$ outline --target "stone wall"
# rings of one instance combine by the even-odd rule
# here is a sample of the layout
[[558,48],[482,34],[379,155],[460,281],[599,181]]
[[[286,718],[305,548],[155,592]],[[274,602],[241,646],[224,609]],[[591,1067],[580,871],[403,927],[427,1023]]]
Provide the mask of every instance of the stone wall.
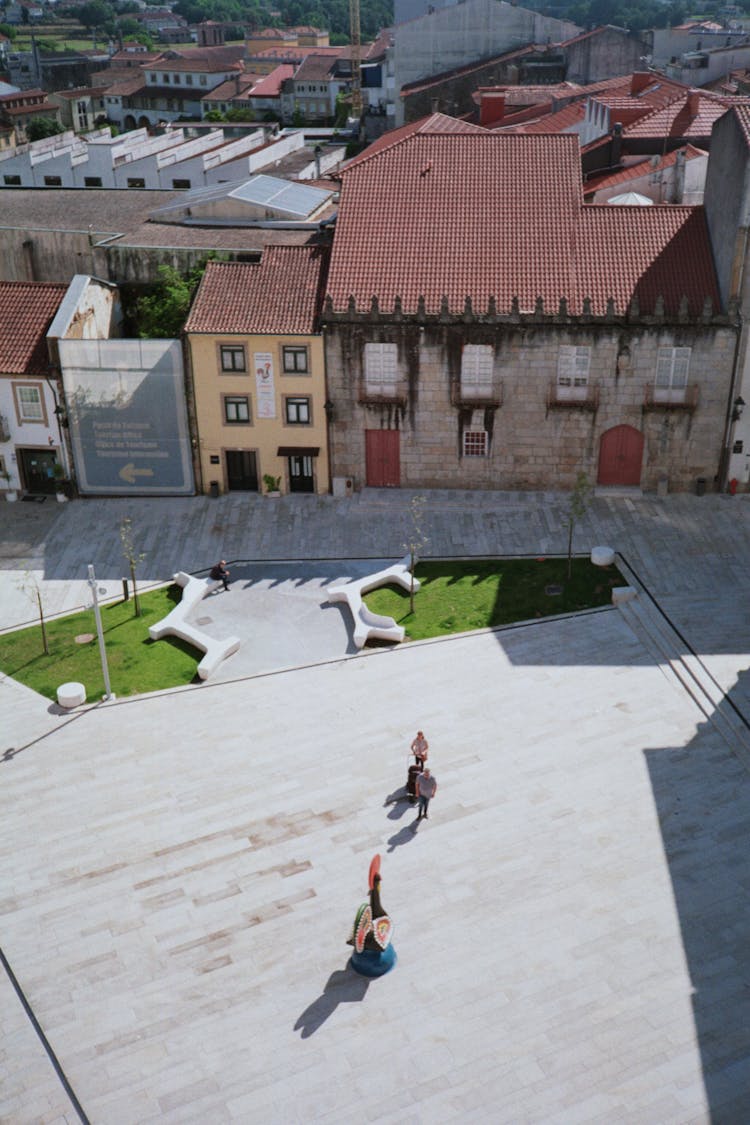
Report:
[[[408,320],[373,323],[355,315],[326,316],[326,353],[329,397],[334,406],[334,421],[330,431],[332,476],[355,477],[357,488],[366,482],[365,430],[392,429],[400,431],[400,483],[405,487],[445,488],[570,489],[580,468],[596,481],[601,434],[612,427],[627,424],[643,432],[645,444],[641,487],[654,491],[661,477],[668,477],[670,490],[689,490],[700,475],[712,482],[719,470],[736,335],[726,317],[692,324],[570,323],[491,324]],[[480,405],[476,419],[489,435],[488,457],[462,456],[462,430],[473,425],[471,404],[456,399],[463,343],[493,344],[495,351],[495,379],[499,404]],[[692,347],[688,387],[698,395],[694,410],[646,405],[646,387],[654,383],[658,347]],[[367,340],[398,343],[402,398],[397,402],[362,402],[364,345]],[[561,345],[591,346],[589,407],[549,404]]]

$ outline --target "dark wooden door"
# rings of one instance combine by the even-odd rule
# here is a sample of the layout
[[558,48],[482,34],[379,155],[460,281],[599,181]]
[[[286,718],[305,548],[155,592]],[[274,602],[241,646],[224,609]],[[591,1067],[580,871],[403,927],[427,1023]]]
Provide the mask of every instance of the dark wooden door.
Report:
[[290,492],[314,493],[314,480],[312,456],[293,455],[288,457],[288,463]]
[[55,481],[54,468],[57,461],[56,454],[48,449],[43,448],[39,449],[25,449],[19,450],[19,455],[22,472],[22,482],[29,493],[52,495],[55,491]]
[[243,490],[258,491],[258,483],[256,457],[254,451],[239,450],[241,451],[226,451],[226,461],[227,483],[229,490]]
[[632,426],[620,425],[606,431],[601,435],[598,477],[598,485],[640,486],[644,439],[643,434]]
[[398,430],[366,430],[366,482],[369,487],[398,487],[400,483],[400,447]]

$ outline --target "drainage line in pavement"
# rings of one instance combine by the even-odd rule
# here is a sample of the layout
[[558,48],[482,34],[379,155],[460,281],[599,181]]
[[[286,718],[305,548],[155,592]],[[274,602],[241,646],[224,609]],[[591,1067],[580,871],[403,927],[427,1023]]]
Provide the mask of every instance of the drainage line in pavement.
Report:
[[1,948],[0,949],[0,960],[11,983],[36,1033],[50,1060],[55,1071],[83,1125],[91,1125],[68,1080],[50,1044],[46,1037]]
[[698,655],[690,643],[656,599],[644,582],[641,577],[622,552],[617,551],[620,556],[637,580],[657,611],[670,627],[691,655],[697,660],[707,677],[721,694],[722,698],[731,708],[746,729],[750,732],[750,723],[743,713],[737,706]]

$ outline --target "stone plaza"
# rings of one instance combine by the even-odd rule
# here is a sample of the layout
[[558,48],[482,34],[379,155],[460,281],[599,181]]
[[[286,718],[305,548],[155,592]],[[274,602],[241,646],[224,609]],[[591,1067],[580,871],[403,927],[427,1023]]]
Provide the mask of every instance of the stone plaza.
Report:
[[[324,584],[402,556],[410,492],[365,491],[349,498],[311,497],[106,501],[0,507],[0,627],[34,619],[18,586],[24,570],[37,574],[51,613],[85,605],[87,563],[114,597],[124,573],[117,527],[128,514],[147,557],[138,571],[145,586],[228,559],[233,591],[211,597],[209,613],[243,621],[243,645],[215,681],[86,707],[68,713],[0,675],[0,850],[3,874],[0,890],[0,1122],[346,1122],[357,1116],[376,1122],[737,1123],[750,1117],[750,906],[748,719],[750,504],[740,496],[596,496],[575,534],[575,550],[611,544],[639,591],[642,618],[615,608],[356,654],[344,610],[326,604]],[[568,497],[561,494],[467,493],[427,493],[429,556],[564,554]],[[372,982],[349,971],[347,938],[375,852],[382,853],[383,901],[395,924],[396,969]],[[439,789],[425,825],[399,797],[416,728],[424,728]]]

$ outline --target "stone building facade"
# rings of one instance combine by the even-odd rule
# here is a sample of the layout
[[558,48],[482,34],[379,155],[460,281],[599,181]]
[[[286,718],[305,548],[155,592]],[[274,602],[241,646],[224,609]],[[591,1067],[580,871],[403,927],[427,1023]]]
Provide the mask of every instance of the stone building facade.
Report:
[[[333,477],[354,478],[354,486],[400,486],[418,488],[569,489],[582,469],[592,482],[655,489],[688,490],[704,477],[711,488],[719,471],[737,330],[730,316],[714,314],[709,302],[698,318],[667,316],[659,309],[641,313],[634,304],[625,316],[567,316],[564,302],[561,309],[522,314],[518,311],[408,316],[392,310],[325,312],[328,393],[336,411],[329,435]],[[392,350],[396,360],[392,382],[379,386],[368,379],[368,344]],[[477,379],[466,378],[467,360],[478,352],[492,363]]]

